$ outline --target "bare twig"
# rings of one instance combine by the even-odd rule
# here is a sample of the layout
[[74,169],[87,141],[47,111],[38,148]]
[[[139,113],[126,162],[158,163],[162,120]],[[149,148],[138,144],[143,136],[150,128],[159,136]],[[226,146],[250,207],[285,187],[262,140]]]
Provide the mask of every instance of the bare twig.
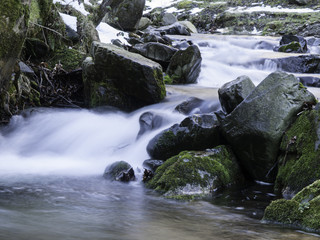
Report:
[[55,33],[61,37],[62,38],[68,41],[68,39],[67,39],[60,33],[52,29],[42,25],[32,22],[30,22],[30,23],[40,27],[46,29]]

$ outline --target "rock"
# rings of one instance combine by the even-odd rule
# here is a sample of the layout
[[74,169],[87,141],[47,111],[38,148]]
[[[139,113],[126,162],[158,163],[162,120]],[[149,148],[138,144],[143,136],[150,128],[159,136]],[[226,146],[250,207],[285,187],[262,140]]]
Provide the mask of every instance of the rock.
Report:
[[215,105],[217,104],[212,104],[212,101],[206,101],[195,97],[191,97],[184,101],[180,104],[176,106],[175,110],[185,115],[200,114],[211,113],[217,110],[218,110],[219,106]]
[[162,17],[161,24],[165,26],[167,26],[173,24],[177,22],[177,20],[176,16],[171,13],[165,12]]
[[320,39],[318,38],[311,37],[313,38],[309,38],[307,41],[307,44],[310,46],[320,46]]
[[204,150],[208,148],[214,147],[221,144],[221,138],[219,130],[219,123],[215,115],[207,114],[201,115],[195,115],[185,118],[180,124],[176,124],[169,128],[163,131],[150,140],[147,146],[147,151],[152,158],[160,160],[166,160],[171,157],[179,153],[184,150]]
[[154,177],[146,185],[164,194],[166,197],[178,199],[190,199],[207,196],[218,189],[224,188],[236,183],[240,185],[244,182],[244,178],[237,163],[236,159],[230,148],[225,146],[220,146],[203,152],[191,151],[185,151],[167,160],[164,164],[157,168]]
[[320,73],[320,56],[318,55],[300,55],[302,56],[283,58],[275,59],[271,60],[277,64],[277,68],[282,70],[285,71],[295,73]]
[[116,28],[123,31],[133,31],[137,29],[140,20],[142,16],[145,5],[145,0],[115,0],[113,1],[108,1],[112,3],[110,3],[110,10],[106,12],[106,14],[102,21],[103,21]]
[[133,168],[132,169],[131,165],[124,161],[117,161],[119,162],[115,162],[107,167],[103,175],[103,177],[109,180],[126,182],[133,181],[135,180],[135,176]]
[[195,26],[189,21],[179,21],[179,23],[183,25],[190,33],[198,33],[198,32]]
[[178,23],[176,23],[166,26],[161,27],[156,29],[156,31],[163,32],[169,35],[184,35],[188,36],[192,35],[190,33],[185,26],[180,23],[176,22]]
[[161,36],[155,33],[145,33],[147,34],[143,35],[142,40],[144,43],[151,42],[156,42],[167,45],[171,45],[172,41],[171,39],[164,37],[166,36]]
[[199,48],[195,45],[191,45],[186,49],[177,51],[173,56],[166,72],[172,79],[174,84],[187,84],[194,83],[196,82],[201,70],[201,65],[202,59],[201,54]]
[[48,63],[52,69],[53,68],[57,65],[55,64],[61,64],[61,66],[64,70],[69,71],[70,71],[81,68],[83,62],[85,58],[85,53],[81,52],[78,50],[70,48],[64,48],[66,49],[62,49],[56,50],[53,54],[53,55],[48,62]]
[[174,48],[160,43],[150,42],[148,43],[135,45],[131,50],[133,52],[141,54],[141,55],[154,61],[159,63],[164,69],[167,68],[172,57],[178,50]]
[[184,50],[190,46],[192,42],[184,40],[182,40],[178,42],[177,41],[173,43],[173,47],[181,50]]
[[220,103],[222,108],[225,112],[229,114],[254,90],[255,86],[249,77],[245,76],[241,76],[236,79],[223,85],[218,91]]
[[289,3],[292,4],[301,5],[299,6],[307,5],[309,2],[309,0],[289,0]]
[[298,77],[299,81],[305,86],[316,87],[320,87],[320,78],[308,76],[301,76],[303,77]]
[[158,129],[162,124],[164,120],[163,120],[162,116],[152,112],[145,112],[140,116],[139,121],[140,129],[138,133],[138,138],[145,133],[152,130]]
[[[113,45],[95,42],[92,45],[92,59],[88,58],[83,64],[84,80],[84,84],[86,96],[86,101],[89,107],[94,107],[102,105],[108,105],[122,108],[123,109],[133,109],[150,104],[156,103],[162,100],[166,94],[163,78],[162,69],[160,65],[138,54],[129,52]],[[115,94],[115,103],[108,92]],[[103,89],[102,92],[98,89]]]
[[290,200],[281,199],[272,202],[266,209],[264,215],[263,220],[269,222],[288,225],[301,228],[309,231],[320,232],[320,224],[319,220],[320,212],[320,180],[317,180],[312,184],[306,187]]
[[307,46],[307,42],[303,37],[291,35],[284,35],[280,41],[280,47],[275,49],[278,50],[276,51],[283,52],[302,53],[306,53],[308,50]]
[[35,38],[27,38],[25,42],[25,56],[27,59],[31,58],[35,60],[40,61],[49,54],[50,49],[48,45],[44,42],[39,39]]
[[82,18],[82,21],[78,22],[79,26],[78,30],[81,37],[82,43],[86,52],[89,53],[91,48],[91,46],[94,41],[98,41],[99,42],[100,40],[98,32],[95,27],[93,22],[91,21],[87,18]]
[[276,180],[275,187],[276,191],[281,192],[285,198],[290,198],[299,191],[316,180],[320,178],[320,168],[319,164],[320,154],[319,143],[320,131],[320,110],[312,110],[310,111],[306,110],[299,117],[285,133],[280,146],[280,154],[278,160],[278,168],[279,168]]
[[73,42],[74,43],[75,43],[79,42],[80,38],[80,35],[74,30],[70,27],[71,26],[66,25],[66,34],[67,38]]
[[143,163],[143,167],[147,169],[152,171],[154,173],[158,167],[159,167],[165,162],[161,160],[157,160],[149,159],[147,161],[146,159]]
[[137,30],[142,30],[140,31],[147,29],[152,23],[150,19],[146,17],[141,17],[141,18],[137,26]]
[[266,41],[261,41],[257,43],[254,47],[254,49],[259,49],[272,50],[274,49],[274,45],[273,44]]
[[283,132],[287,130],[291,123],[295,120],[296,116],[302,109],[305,102],[313,103],[316,101],[314,96],[304,88],[294,76],[281,72],[276,72],[271,74],[265,79],[228,115],[225,118],[220,120],[223,133],[227,140],[231,145],[239,160],[246,171],[256,180],[269,181],[273,181],[275,177],[273,172],[276,161]]

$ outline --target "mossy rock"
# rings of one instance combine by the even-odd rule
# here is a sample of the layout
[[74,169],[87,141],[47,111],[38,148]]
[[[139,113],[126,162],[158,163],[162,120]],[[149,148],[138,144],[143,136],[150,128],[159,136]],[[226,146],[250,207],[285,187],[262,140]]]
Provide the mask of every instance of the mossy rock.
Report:
[[293,199],[289,200],[282,199],[274,201],[266,208],[265,213],[263,219],[269,222],[273,222],[283,224],[287,224],[304,229],[305,230],[316,232],[320,232],[320,180],[317,180],[312,184],[306,187],[296,195]]
[[302,53],[303,51],[301,46],[299,42],[291,42],[291,43],[285,45],[279,46],[281,47],[277,50],[280,52],[293,53]]
[[67,49],[59,49],[55,51],[53,57],[50,59],[49,64],[51,68],[54,68],[56,64],[62,64],[62,68],[67,71],[69,71],[74,70],[80,68],[85,58],[85,53],[79,51],[75,49],[69,48],[65,48]]
[[162,193],[168,198],[183,199],[191,199],[205,196],[213,192],[217,189],[225,188],[233,184],[240,184],[244,182],[244,178],[237,163],[234,155],[229,147],[222,145],[210,150],[201,152],[197,151],[184,151],[177,155],[167,160],[164,164],[157,168],[154,177],[146,185]]
[[320,110],[312,110],[310,111],[304,111],[289,129],[285,133],[280,146],[279,167],[275,185],[275,189],[282,192],[285,197],[290,197],[308,185],[314,182],[315,180],[320,179],[320,151],[319,147],[320,125]]

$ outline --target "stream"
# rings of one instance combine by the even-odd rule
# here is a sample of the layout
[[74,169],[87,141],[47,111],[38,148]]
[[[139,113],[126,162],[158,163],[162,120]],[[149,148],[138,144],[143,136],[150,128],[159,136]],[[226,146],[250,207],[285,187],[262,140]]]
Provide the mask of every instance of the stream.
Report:
[[[146,189],[141,182],[142,162],[149,158],[145,148],[150,139],[162,130],[182,120],[186,117],[174,111],[174,107],[192,95],[206,100],[206,104],[212,105],[219,109],[217,88],[241,75],[248,75],[256,85],[269,74],[277,69],[270,59],[289,55],[276,53],[269,49],[259,49],[262,40],[272,46],[278,45],[279,38],[239,36],[196,35],[189,38],[195,43],[199,45],[203,59],[201,73],[197,84],[181,86],[167,86],[167,98],[161,103],[145,107],[131,113],[125,113],[112,108],[101,108],[92,110],[66,109],[31,109],[18,116],[14,116],[9,125],[0,129],[0,240],[16,240],[91,239],[95,240],[102,239],[140,240],[149,239],[211,239],[215,240],[222,239],[295,239],[303,240],[320,239],[317,235],[279,226],[262,223],[263,210],[274,197],[271,186],[265,183],[257,183],[244,190],[232,192],[203,201],[183,202],[165,199],[153,191]],[[106,181],[102,176],[104,170],[107,165],[123,159],[133,165],[139,180],[126,184]],[[140,115],[148,111],[154,112],[166,118],[160,128],[146,133],[137,139]],[[320,96],[318,89],[310,89],[316,96]],[[319,49],[315,48],[310,51],[318,54]]]

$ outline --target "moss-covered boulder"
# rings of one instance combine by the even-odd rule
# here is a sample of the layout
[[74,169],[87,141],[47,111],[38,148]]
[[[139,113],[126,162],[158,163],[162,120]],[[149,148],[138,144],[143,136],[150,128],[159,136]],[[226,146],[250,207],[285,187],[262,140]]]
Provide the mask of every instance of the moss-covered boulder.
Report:
[[185,150],[203,150],[214,147],[221,144],[222,140],[221,139],[219,128],[219,123],[216,116],[213,114],[196,114],[191,116],[184,119],[180,124],[176,124],[169,128],[163,131],[150,140],[147,146],[147,151],[152,158],[156,159],[165,160]]
[[85,58],[85,53],[82,52],[76,49],[68,48],[64,49],[60,49],[55,51],[49,62],[48,62],[51,68],[54,68],[56,64],[61,64],[63,69],[67,71],[75,70],[76,69],[81,68],[83,62]]
[[293,225],[293,226],[302,228],[302,229],[310,231],[320,232],[320,180],[317,180],[312,184],[306,187],[297,194],[293,199],[289,200],[282,199],[274,201],[266,208],[263,219],[268,222]]
[[300,85],[299,81],[292,75],[282,72],[276,72],[271,74],[265,79],[228,115],[220,121],[223,132],[227,140],[231,145],[239,160],[244,167],[253,178],[260,180],[274,181],[275,177],[273,170],[277,159],[279,148],[283,133],[296,118],[296,116],[302,109],[306,102],[315,103],[316,99],[307,89]]
[[295,194],[303,188],[320,178],[320,152],[319,143],[320,133],[320,110],[312,110],[310,111],[304,111],[288,130],[284,133],[280,147],[279,166],[278,174],[276,179],[275,188],[277,191],[282,192],[283,196],[287,198],[291,198]]
[[97,42],[93,42],[91,51],[93,58],[87,58],[83,65],[83,76],[85,91],[87,105],[90,107],[95,107],[103,105],[109,105],[119,107],[126,110],[130,110],[138,108],[142,106],[159,102],[165,97],[166,93],[163,81],[163,75],[161,66],[157,63],[150,60],[138,54],[129,52],[123,49],[110,44],[106,44]]
[[109,180],[127,182],[135,180],[135,176],[134,171],[130,164],[124,161],[117,161],[107,166],[103,175],[103,177]]
[[164,194],[166,197],[180,199],[191,199],[195,197],[201,197],[213,193],[215,190],[224,188],[234,184],[241,184],[244,182],[244,178],[241,172],[234,155],[229,147],[223,146],[219,146],[215,148],[204,152],[189,151],[191,152],[185,151],[167,160],[164,164],[157,168],[154,177],[146,185]]
[[183,50],[180,50],[175,53],[171,59],[170,63],[166,72],[173,80],[173,83],[178,84],[185,84],[196,83],[201,70],[201,65],[202,59],[201,54],[199,48],[195,45],[190,45],[187,49]]

